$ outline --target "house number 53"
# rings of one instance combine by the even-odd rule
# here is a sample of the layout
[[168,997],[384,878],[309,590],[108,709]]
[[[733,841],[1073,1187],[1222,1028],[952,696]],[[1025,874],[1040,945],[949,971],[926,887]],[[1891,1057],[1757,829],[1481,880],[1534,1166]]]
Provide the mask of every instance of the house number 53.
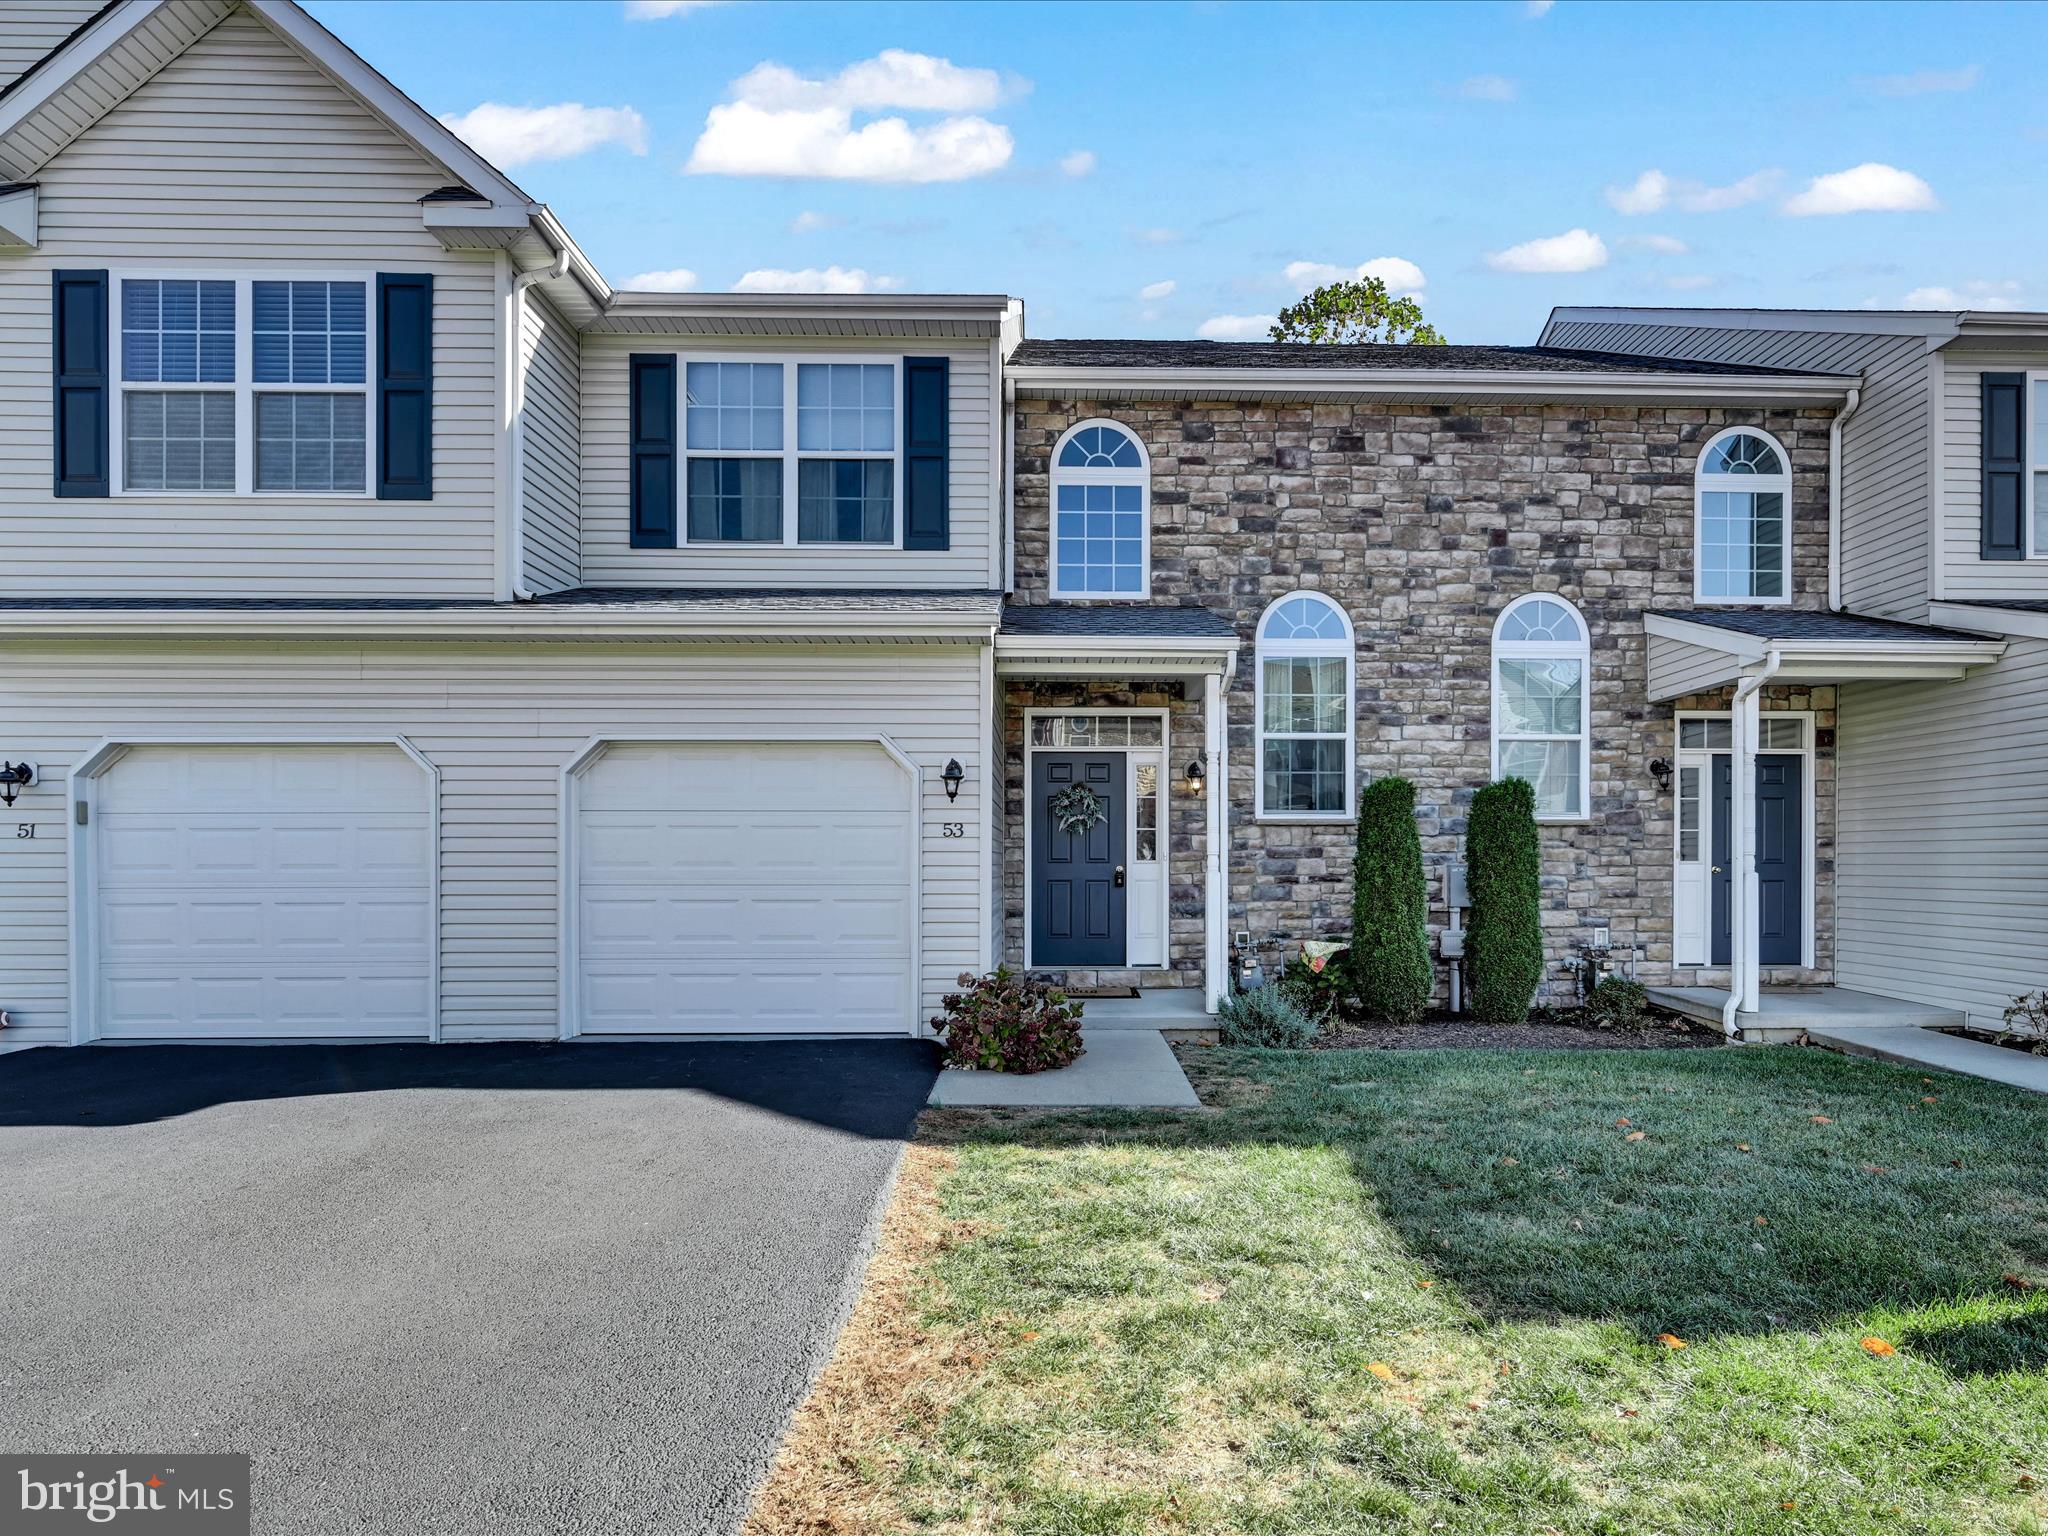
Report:
[[964,822],[943,822],[942,827],[942,837],[949,839],[964,838],[965,832]]

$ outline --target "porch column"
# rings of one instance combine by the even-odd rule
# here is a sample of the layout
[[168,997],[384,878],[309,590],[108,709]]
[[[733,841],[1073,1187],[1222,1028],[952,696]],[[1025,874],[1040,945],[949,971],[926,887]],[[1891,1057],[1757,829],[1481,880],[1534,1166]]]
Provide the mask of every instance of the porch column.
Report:
[[1222,709],[1222,676],[1213,670],[1204,676],[1204,756],[1206,768],[1204,917],[1206,1010],[1215,1014],[1227,992],[1227,888],[1224,881],[1225,799],[1227,792],[1223,745],[1225,737]]
[[1757,867],[1756,784],[1756,748],[1760,733],[1760,686],[1739,689],[1731,713],[1731,727],[1734,779],[1731,789],[1731,848],[1737,860],[1731,883],[1731,989],[1740,1012],[1756,1014],[1760,1008],[1759,924],[1760,885]]

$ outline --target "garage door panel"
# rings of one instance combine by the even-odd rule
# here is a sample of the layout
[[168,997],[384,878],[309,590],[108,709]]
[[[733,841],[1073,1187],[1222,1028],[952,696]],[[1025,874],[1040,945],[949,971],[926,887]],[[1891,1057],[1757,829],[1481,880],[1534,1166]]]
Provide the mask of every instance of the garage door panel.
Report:
[[615,746],[589,767],[578,789],[578,1017],[585,1032],[772,1033],[906,1032],[911,1025],[915,834],[904,771],[877,746],[849,744],[704,744]]
[[432,1013],[431,821],[424,775],[395,747],[137,747],[116,761],[100,780],[95,840],[101,1033],[111,1037],[421,1036],[430,1028]]

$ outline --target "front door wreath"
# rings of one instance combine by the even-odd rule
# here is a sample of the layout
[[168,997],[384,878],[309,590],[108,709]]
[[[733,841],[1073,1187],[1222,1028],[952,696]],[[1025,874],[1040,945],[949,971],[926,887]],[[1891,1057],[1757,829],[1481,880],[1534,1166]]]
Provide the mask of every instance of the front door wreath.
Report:
[[1071,837],[1082,836],[1094,825],[1107,821],[1106,802],[1086,785],[1074,784],[1057,792],[1049,798],[1049,810],[1061,830]]

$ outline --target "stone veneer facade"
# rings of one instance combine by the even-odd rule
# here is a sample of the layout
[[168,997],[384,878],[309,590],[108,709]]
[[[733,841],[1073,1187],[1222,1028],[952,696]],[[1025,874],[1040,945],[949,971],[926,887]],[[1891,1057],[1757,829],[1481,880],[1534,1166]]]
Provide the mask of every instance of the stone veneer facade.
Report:
[[[1639,947],[1644,980],[1710,983],[1726,972],[1672,968],[1673,796],[1651,778],[1650,760],[1674,757],[1674,709],[1726,709],[1728,691],[1652,706],[1647,698],[1644,610],[1693,607],[1693,477],[1700,447],[1725,425],[1759,425],[1786,446],[1792,458],[1794,605],[1825,606],[1828,410],[1590,406],[1069,402],[1021,398],[1016,406],[1016,604],[1048,602],[1050,450],[1067,427],[1092,417],[1113,420],[1138,434],[1151,458],[1151,602],[1208,606],[1234,621],[1244,646],[1229,695],[1231,931],[1339,937],[1348,929],[1354,832],[1348,823],[1260,823],[1254,814],[1254,627],[1272,600],[1303,587],[1328,593],[1350,614],[1357,638],[1356,770],[1362,779],[1398,772],[1416,783],[1434,927],[1444,923],[1442,867],[1459,857],[1470,793],[1490,777],[1491,628],[1505,603],[1528,592],[1560,592],[1582,611],[1591,629],[1591,820],[1542,826],[1544,918],[1552,967],[1543,996],[1558,1003],[1574,995],[1565,964],[1598,925],[1621,951]],[[1008,787],[1002,889],[1008,960],[1023,955],[1023,708],[1174,701],[1173,765],[1200,748],[1200,689],[1110,677],[1101,685],[1012,685],[1007,692]],[[1176,782],[1172,807],[1170,971],[1072,979],[1201,985],[1201,809]],[[1833,761],[1823,750],[1813,764],[1816,969],[1769,969],[1766,980],[1830,980],[1832,959]],[[1813,710],[1817,731],[1834,728],[1832,688],[1770,688],[1762,708]]]

